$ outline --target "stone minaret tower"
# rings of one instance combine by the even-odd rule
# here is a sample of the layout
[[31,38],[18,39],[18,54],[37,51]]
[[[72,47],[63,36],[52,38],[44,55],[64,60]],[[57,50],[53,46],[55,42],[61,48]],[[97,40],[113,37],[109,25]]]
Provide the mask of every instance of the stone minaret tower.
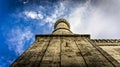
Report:
[[[11,67],[120,67],[119,61],[120,63],[120,57],[114,58],[114,56],[111,56],[115,53],[113,51],[112,55],[109,54],[109,50],[107,54],[106,50],[105,52],[100,45],[108,46],[109,43],[109,46],[118,46],[120,44],[119,40],[96,40],[90,39],[90,35],[84,34],[73,34],[70,29],[70,24],[64,19],[59,19],[55,24],[54,26],[54,30],[52,34],[42,34],[36,35],[36,38],[34,43],[22,54],[19,58],[15,60],[13,64],[11,64]],[[112,41],[112,45],[111,43]],[[117,55],[116,53],[115,55]]]
[[70,29],[70,26],[68,22],[64,19],[60,19],[55,23],[54,28],[53,34],[73,34]]

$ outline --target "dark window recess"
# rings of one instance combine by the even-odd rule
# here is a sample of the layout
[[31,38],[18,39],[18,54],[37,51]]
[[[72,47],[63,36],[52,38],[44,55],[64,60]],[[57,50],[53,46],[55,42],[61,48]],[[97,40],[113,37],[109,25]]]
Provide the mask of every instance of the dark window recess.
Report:
[[64,47],[69,47],[69,43],[67,42],[66,41],[66,46]]

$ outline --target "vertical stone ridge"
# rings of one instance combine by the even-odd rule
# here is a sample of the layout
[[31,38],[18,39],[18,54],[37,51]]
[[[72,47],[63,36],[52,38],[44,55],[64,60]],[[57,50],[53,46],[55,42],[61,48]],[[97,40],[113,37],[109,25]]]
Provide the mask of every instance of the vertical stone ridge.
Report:
[[83,55],[80,48],[79,49],[78,45],[74,39],[75,44],[80,52],[80,54],[82,57],[86,65],[86,67],[88,67],[88,65],[84,57],[83,56]]
[[41,63],[46,52],[50,44],[50,42],[54,39],[50,38],[48,39],[50,39],[46,45],[44,50],[43,51],[43,52],[40,62],[38,66],[41,66]]

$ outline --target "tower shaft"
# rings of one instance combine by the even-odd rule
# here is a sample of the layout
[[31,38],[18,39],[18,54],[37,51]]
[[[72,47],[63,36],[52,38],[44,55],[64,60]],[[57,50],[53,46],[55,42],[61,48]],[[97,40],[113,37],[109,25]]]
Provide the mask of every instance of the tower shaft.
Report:
[[[43,34],[36,35],[36,37],[35,41],[30,47],[30,48],[25,51],[11,66],[12,67],[120,67],[120,63],[117,62],[112,56],[108,54],[98,46],[95,44],[100,44],[98,40],[98,42],[95,40],[90,39],[90,35],[84,34],[85,35],[79,34],[73,34],[70,30],[70,26],[68,22],[64,19],[60,19],[55,23],[54,30],[52,34]],[[109,44],[108,42],[104,42],[101,44]],[[117,45],[120,44],[120,43],[117,43]],[[113,41],[113,43],[115,42],[117,41]],[[116,59],[119,60],[119,59],[120,58]]]

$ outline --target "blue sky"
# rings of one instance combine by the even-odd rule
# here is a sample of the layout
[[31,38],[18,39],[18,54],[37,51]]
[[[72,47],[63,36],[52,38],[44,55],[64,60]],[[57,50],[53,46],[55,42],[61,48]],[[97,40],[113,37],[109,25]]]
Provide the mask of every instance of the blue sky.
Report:
[[120,4],[119,6],[120,0],[0,0],[0,47],[0,67],[7,67],[18,57],[34,42],[35,36],[37,34],[47,34],[52,32],[55,21],[59,19],[60,18],[64,18],[69,22],[71,26],[71,30],[75,33],[84,34],[91,34],[92,39],[93,38],[100,39],[119,39],[120,37],[120,29],[119,31],[120,25]]

